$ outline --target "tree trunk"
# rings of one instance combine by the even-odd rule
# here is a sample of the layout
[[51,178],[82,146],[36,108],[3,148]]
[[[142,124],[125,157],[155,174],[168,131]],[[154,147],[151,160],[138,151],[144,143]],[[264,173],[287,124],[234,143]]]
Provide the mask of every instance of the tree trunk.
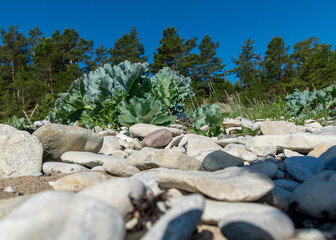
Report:
[[53,84],[52,71],[51,64],[49,64],[49,79],[51,92],[52,96],[54,93],[53,88]]

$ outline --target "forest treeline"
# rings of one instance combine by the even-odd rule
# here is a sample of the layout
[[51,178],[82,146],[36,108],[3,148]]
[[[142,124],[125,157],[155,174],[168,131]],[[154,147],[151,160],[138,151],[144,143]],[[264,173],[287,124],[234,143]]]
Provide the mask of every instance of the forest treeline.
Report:
[[[198,98],[210,101],[227,101],[227,95],[239,93],[243,102],[247,103],[246,99],[272,99],[293,92],[295,88],[302,89],[314,87],[318,89],[330,85],[336,78],[336,50],[331,44],[320,43],[319,38],[311,37],[295,44],[291,50],[283,38],[276,36],[268,44],[264,54],[256,53],[253,39],[247,39],[241,49],[241,53],[232,59],[235,65],[235,69],[228,69],[216,52],[219,47],[219,42],[212,40],[211,36],[205,35],[197,45],[197,37],[190,39],[183,39],[174,27],[169,27],[163,30],[163,34],[158,47],[153,54],[153,61],[150,65],[150,73],[154,74],[167,65],[173,70],[191,78],[192,88]],[[10,26],[7,30],[0,28],[0,121],[4,121],[13,115],[22,116],[24,110],[29,116],[35,108],[34,119],[43,119],[48,113],[59,93],[66,91],[74,80],[86,73],[108,63],[115,65],[126,60],[133,62],[147,62],[149,57],[145,52],[145,48],[134,27],[114,42],[110,48],[101,45],[95,49],[93,40],[87,40],[79,36],[78,32],[73,29],[56,30],[51,36],[47,36],[37,27],[29,31],[27,36],[20,32],[17,26]],[[234,75],[238,80],[234,83],[229,82],[228,75]]]

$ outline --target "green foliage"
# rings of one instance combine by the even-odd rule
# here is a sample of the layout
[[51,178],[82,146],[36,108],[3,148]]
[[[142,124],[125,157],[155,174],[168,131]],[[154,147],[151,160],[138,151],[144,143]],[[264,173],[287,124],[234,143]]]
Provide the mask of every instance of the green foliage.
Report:
[[[149,80],[144,79],[143,75],[146,70],[147,72],[147,63],[138,63],[132,64],[128,61],[125,61],[116,66],[112,66],[107,64],[91,72],[87,75],[74,81],[67,92],[60,94],[55,103],[55,108],[49,113],[49,119],[53,122],[57,122],[71,124],[85,116],[83,122],[91,127],[94,122],[101,122],[98,119],[104,109],[103,102],[107,106],[120,102],[120,96],[130,96],[134,95],[138,96],[142,96],[145,91],[149,89]],[[110,116],[114,116],[116,115],[108,110]],[[118,95],[118,94],[121,90],[124,94]],[[106,119],[100,124],[105,124]],[[114,120],[110,123],[114,126]],[[117,97],[110,99],[112,97],[117,95]],[[90,121],[89,117],[93,118]]]
[[108,98],[102,103],[102,107],[101,110],[94,109],[96,110],[86,112],[82,114],[80,122],[90,129],[96,126],[100,126],[102,128],[112,128],[118,126],[117,116],[118,118],[119,111],[118,107],[121,102],[125,100],[126,97],[124,92],[120,90],[117,94]]
[[252,130],[249,128],[243,127],[241,130],[237,129],[231,130],[229,134],[235,134],[237,136],[244,136],[248,135],[255,136],[258,134],[259,130],[260,129]]
[[214,104],[210,105],[211,104],[205,104],[204,107],[198,107],[192,114],[191,116],[189,112],[189,117],[193,119],[195,123],[195,127],[199,130],[202,126],[207,125],[211,127],[215,126],[219,126],[222,124],[224,117],[228,116],[228,114],[226,113],[220,113],[221,108],[218,104]]
[[336,104],[336,81],[334,84],[325,88],[321,90],[307,91],[309,90],[300,91],[296,89],[294,93],[286,96],[285,99],[287,108],[291,116],[297,116],[304,119],[311,117],[321,116],[328,115],[334,112],[334,108]]
[[[204,107],[199,107],[195,110],[193,112],[190,110],[186,111],[187,116],[191,118],[193,121],[195,126],[189,127],[188,130],[197,134],[204,135],[202,136],[214,137],[224,132],[224,128],[221,127],[224,118],[228,116],[228,114],[226,113],[220,113],[221,108],[218,104],[214,104],[210,105],[205,103]],[[208,125],[209,126],[209,130],[205,132],[199,129],[204,125]]]
[[160,99],[171,115],[183,112],[184,108],[184,102],[189,98],[193,96],[194,94],[191,89],[190,84],[191,79],[183,76],[167,67],[165,67],[156,74],[151,79],[153,87],[152,91],[157,98]]
[[119,106],[120,114],[118,118],[119,123],[124,126],[131,126],[137,123],[144,123],[157,125],[162,126],[166,126],[170,125],[176,121],[177,117],[175,116],[169,116],[167,111],[158,99],[157,99],[151,94],[147,93],[143,98],[134,97],[130,99],[129,103],[121,102]]
[[22,117],[23,118],[17,118],[15,115],[5,123],[16,128],[17,129],[22,130],[26,130],[30,132],[32,132],[36,129],[31,121],[27,119]]

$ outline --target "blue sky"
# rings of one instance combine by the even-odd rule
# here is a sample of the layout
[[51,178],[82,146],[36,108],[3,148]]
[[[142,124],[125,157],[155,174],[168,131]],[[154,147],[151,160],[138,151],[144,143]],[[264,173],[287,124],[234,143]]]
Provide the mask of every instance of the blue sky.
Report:
[[137,1],[133,0],[123,1],[76,1],[67,0],[50,1],[44,0],[32,1],[15,0],[17,1],[2,1],[0,5],[0,28],[8,29],[8,25],[19,25],[19,30],[26,35],[30,29],[39,26],[46,36],[50,36],[57,29],[72,28],[79,32],[80,36],[88,40],[93,39],[96,48],[102,43],[106,47],[112,47],[115,41],[135,26],[146,49],[146,55],[153,56],[153,52],[159,45],[163,30],[169,26],[175,27],[182,38],[186,39],[194,37],[198,37],[198,44],[205,35],[209,34],[213,40],[221,44],[217,52],[227,66],[226,70],[232,69],[234,65],[231,60],[233,56],[237,58],[245,41],[250,37],[255,41],[256,52],[263,55],[266,49],[267,44],[274,36],[279,36],[285,39],[285,43],[292,47],[297,42],[311,36],[318,37],[323,42],[336,46],[336,1],[330,0],[321,0],[317,1],[309,0],[284,0],[280,1],[262,0],[212,0],[205,1],[193,0],[176,0],[162,1],[147,0]]

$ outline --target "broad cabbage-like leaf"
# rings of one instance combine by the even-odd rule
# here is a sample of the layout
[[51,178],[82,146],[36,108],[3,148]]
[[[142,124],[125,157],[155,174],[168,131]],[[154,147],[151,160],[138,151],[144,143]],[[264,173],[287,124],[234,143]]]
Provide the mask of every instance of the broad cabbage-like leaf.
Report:
[[55,102],[55,107],[49,112],[48,119],[52,122],[57,122],[66,124],[70,124],[75,122],[75,121],[80,119],[80,117],[84,111],[89,110],[93,110],[86,98],[84,85],[82,79],[80,78],[74,81],[71,85],[67,92],[59,94],[59,98]]
[[176,121],[177,117],[175,116],[169,116],[167,111],[165,110],[160,101],[156,99],[153,95],[149,94],[145,94],[144,98],[133,97],[128,103],[122,101],[119,106],[120,114],[118,118],[119,123],[124,126],[131,126],[137,123],[145,123],[157,125],[162,126],[166,126],[170,125]]
[[151,79],[153,86],[153,92],[155,96],[157,96],[168,109],[170,114],[174,114],[183,112],[184,104],[182,103],[195,94],[192,92],[190,84],[191,80],[189,77],[185,77],[167,67],[165,67],[152,77]]

